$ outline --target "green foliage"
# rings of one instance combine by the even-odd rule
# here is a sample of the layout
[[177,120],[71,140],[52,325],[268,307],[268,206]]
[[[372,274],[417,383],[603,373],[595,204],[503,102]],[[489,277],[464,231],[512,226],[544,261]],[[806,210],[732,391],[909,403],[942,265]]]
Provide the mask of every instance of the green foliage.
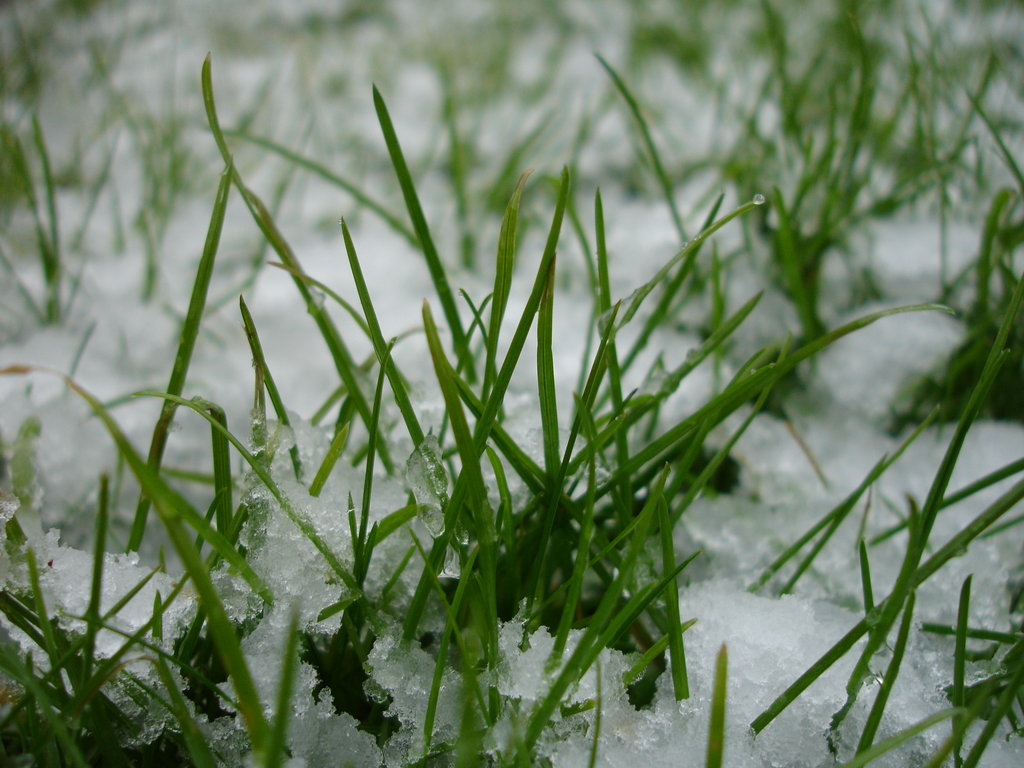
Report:
[[[219,765],[223,758],[205,736],[211,723],[238,722],[256,765],[287,765],[293,695],[311,668],[315,687],[383,746],[402,725],[371,682],[373,649],[382,639],[430,659],[430,688],[410,759],[415,765],[537,765],[552,728],[590,728],[590,764],[597,764],[609,690],[622,684],[636,707],[648,706],[657,683],[681,703],[692,696],[686,632],[698,620],[680,613],[703,553],[680,548],[679,522],[698,498],[728,492],[735,444],[767,407],[782,411],[819,354],[852,333],[907,312],[960,311],[965,337],[944,368],[923,380],[891,427],[903,437],[803,533],[779,546],[750,590],[779,595],[799,592],[844,523],[927,427],[949,423],[948,447],[922,503],[910,500],[904,521],[875,537],[857,536],[860,569],[850,573],[864,615],[748,725],[761,734],[834,664],[850,661],[845,700],[824,730],[837,762],[862,766],[949,719],[952,733],[928,765],[977,766],[1000,728],[1019,733],[1024,699],[1024,643],[1018,631],[969,626],[971,578],[963,583],[953,627],[923,620],[923,630],[949,642],[950,706],[895,734],[882,727],[916,628],[918,589],[975,541],[1011,528],[1024,497],[1020,459],[953,492],[949,487],[969,432],[981,418],[1024,421],[1024,281],[1020,274],[1024,185],[1008,127],[986,111],[995,58],[956,83],[969,117],[951,121],[934,93],[956,67],[909,27],[899,41],[884,33],[884,4],[837,2],[807,51],[782,4],[764,0],[746,43],[768,63],[731,137],[696,164],[677,157],[677,136],[644,95],[644,63],[660,60],[709,81],[711,45],[692,28],[638,15],[625,66],[597,57],[609,80],[606,102],[580,122],[574,153],[606,111],[620,111],[636,137],[637,172],[657,188],[679,242],[650,274],[631,274],[634,292],[619,299],[608,245],[603,194],[571,165],[524,174],[522,166],[550,122],[548,116],[526,129],[504,155],[490,155],[463,109],[492,82],[508,84],[509,44],[505,38],[471,88],[456,51],[436,55],[443,96],[440,159],[415,157],[376,86],[371,99],[382,136],[376,148],[399,206],[319,158],[254,131],[244,115],[222,128],[209,56],[199,78],[205,116],[222,172],[166,388],[136,394],[161,400],[147,455],[136,450],[112,410],[69,376],[63,380],[104,427],[140,491],[126,545],[131,553],[156,540],[170,544],[183,572],[170,594],[157,593],[150,617],[111,652],[98,652],[98,639],[156,572],[104,610],[111,518],[110,477],[100,477],[87,605],[81,616],[55,615],[30,523],[38,510],[36,455],[42,422],[29,416],[3,457],[4,564],[13,574],[0,592],[0,613],[33,651],[0,644],[0,759],[30,759],[40,765]],[[338,374],[314,425],[333,414],[322,455],[309,458],[291,443],[285,465],[273,459],[293,420],[246,302],[239,297],[241,322],[254,365],[254,417],[247,441],[225,415],[227,404],[183,396],[194,354],[216,302],[209,299],[233,187],[267,250],[277,255]],[[433,288],[414,333],[391,339],[368,282],[356,216],[340,219],[340,246],[356,298],[349,301],[304,269],[276,214],[255,191],[260,178],[234,159],[241,147],[327,182],[416,252],[396,270],[424,262]],[[958,183],[986,205],[977,253],[962,275],[945,275],[931,302],[866,312],[841,325],[835,319],[883,292],[865,272],[841,307],[823,285],[829,266],[854,252],[861,227],[933,203],[945,218]],[[43,293],[30,290],[4,237],[2,263],[40,324],[63,323],[70,292],[47,129],[34,117],[29,131],[0,124],[0,218],[27,221]],[[120,121],[147,147],[138,227],[147,244],[142,298],[156,296],[160,249],[194,156],[179,115],[162,121],[119,95],[99,53],[94,61]],[[254,568],[269,509],[285,517],[338,592],[307,625]],[[533,704],[501,695],[502,645],[510,625],[521,629],[521,648],[549,634],[545,689]],[[557,364],[562,287],[579,274],[589,281],[590,323],[571,400]],[[207,484],[187,494],[163,460],[175,417],[202,420],[210,429]],[[243,649],[255,626],[273,609],[287,614],[275,689],[267,697]],[[723,645],[711,679],[706,766],[726,766],[728,653]],[[733,360],[766,296],[789,303],[797,327]],[[362,480],[334,522],[348,548],[339,552],[308,512],[342,472]],[[528,348],[537,363],[530,391],[540,430],[536,447],[512,430],[505,400],[521,382]],[[931,536],[939,512],[1010,477],[1017,480],[942,543]],[[973,123],[982,124],[1015,188],[988,189],[981,173],[964,182],[978,138]],[[699,329],[693,349],[678,363],[651,352],[663,331]],[[149,744],[133,744],[130,701],[164,717]],[[867,679],[883,668],[855,744],[841,743]],[[904,539],[896,581],[880,584],[877,545]],[[446,679],[459,680],[458,733],[439,728]],[[427,194],[450,194],[455,247],[448,248]],[[421,478],[436,510],[411,493],[399,502],[380,488]],[[732,274],[767,264],[768,280],[739,297]],[[695,370],[714,366],[713,383],[676,413]],[[251,612],[241,619],[219,585],[229,577],[246,590]],[[430,370],[402,371],[399,342],[419,345]],[[702,163],[714,179],[704,199],[680,205]],[[187,596],[194,606],[183,629],[172,631],[163,616]],[[623,680],[602,678],[611,650],[631,654]],[[977,653],[968,641],[990,643],[986,675],[967,675]],[[593,673],[597,695],[570,703],[572,692]],[[463,269],[477,274],[484,296],[459,288]],[[501,751],[487,754],[489,733],[512,730]],[[30,60],[16,88],[4,74],[4,97],[31,84]],[[894,85],[886,61],[897,56],[908,76]],[[415,380],[441,413],[429,424]],[[351,338],[330,312],[340,307],[355,326]],[[581,268],[565,233],[566,221],[585,255]],[[28,366],[8,365],[4,378],[39,372]],[[61,3],[86,16],[98,2]],[[155,678],[130,669],[136,661],[152,666]],[[580,213],[593,195],[593,222]],[[434,539],[420,540],[420,518]],[[771,108],[777,126],[758,118]]]

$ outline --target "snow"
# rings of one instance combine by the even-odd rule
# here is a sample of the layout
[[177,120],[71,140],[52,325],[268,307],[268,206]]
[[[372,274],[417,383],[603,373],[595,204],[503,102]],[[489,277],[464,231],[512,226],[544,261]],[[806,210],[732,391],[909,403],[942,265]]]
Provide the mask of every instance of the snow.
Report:
[[[616,64],[628,58],[631,12],[628,3],[565,3],[566,33],[532,27],[513,3],[504,6],[508,27],[532,32],[500,63],[503,33],[479,3],[457,2],[445,14],[409,0],[332,31],[322,31],[322,3],[101,3],[79,26],[57,24],[45,64],[54,80],[39,113],[57,168],[80,153],[87,178],[95,180],[109,152],[113,179],[90,208],[87,190],[60,187],[57,199],[75,297],[63,323],[39,325],[9,279],[0,288],[0,368],[22,363],[67,373],[105,403],[140,453],[148,443],[160,402],[127,394],[165,387],[222,163],[203,123],[197,71],[211,49],[218,108],[226,126],[252,111],[255,134],[270,136],[342,173],[396,211],[401,207],[373,112],[369,83],[379,84],[418,180],[426,213],[454,281],[478,302],[489,292],[498,213],[474,212],[480,269],[459,269],[454,205],[443,178],[440,61],[446,61],[474,132],[479,178],[492,179],[512,146],[548,115],[552,123],[520,161],[544,179],[570,157],[577,125],[607,94],[607,79],[591,51]],[[908,497],[923,502],[953,431],[949,425],[930,426],[857,505],[790,596],[749,591],[779,552],[855,489],[874,464],[906,438],[885,431],[918,378],[941,368],[965,336],[961,319],[934,310],[886,318],[831,345],[806,368],[806,391],[787,402],[788,413],[760,413],[730,455],[740,468],[736,489],[696,498],[674,533],[678,558],[705,552],[682,576],[680,614],[698,621],[685,635],[691,698],[678,703],[664,674],[649,708],[635,709],[620,682],[633,659],[610,649],[566,697],[571,704],[596,699],[601,712],[599,766],[703,764],[715,656],[725,643],[729,656],[726,762],[738,767],[831,765],[825,729],[840,705],[856,652],[845,656],[756,739],[747,725],[863,614],[856,544],[893,526]],[[251,417],[253,373],[235,299],[244,293],[293,426],[278,431],[271,469],[283,495],[346,567],[354,562],[347,513],[362,508],[363,472],[340,462],[317,499],[307,485],[325,454],[334,430],[310,419],[338,382],[332,362],[287,273],[251,267],[260,247],[240,200],[233,191],[204,323],[183,396],[200,395],[225,407],[230,428],[243,435]],[[0,487],[0,524],[17,516],[35,553],[46,605],[68,632],[83,633],[93,562],[90,546],[97,477],[117,477],[110,551],[123,551],[138,491],[99,422],[55,375],[0,376],[1,460],[10,465],[20,427],[34,417],[40,432],[27,446],[35,472],[29,505]],[[278,183],[289,184],[277,221],[307,271],[359,306],[336,222],[346,216],[386,339],[419,328],[422,299],[437,300],[420,253],[347,195],[301,173],[291,179],[280,162],[239,140],[233,147],[241,172],[268,204]],[[273,710],[290,610],[298,611],[301,629],[326,636],[339,628],[341,613],[319,620],[322,608],[353,596],[276,498],[233,457],[250,520],[241,537],[249,563],[276,598],[269,610],[227,565],[210,574],[231,618],[248,628],[242,644],[265,708]],[[313,667],[300,663],[293,698],[290,767],[401,765],[419,757],[436,651],[401,642],[399,626],[381,627],[367,661],[368,688],[400,725],[382,749],[316,687]],[[882,308],[932,299],[977,256],[980,218],[945,222],[923,205],[908,214],[862,225],[851,262],[827,261],[822,284],[838,298],[824,319],[831,328]],[[613,298],[628,297],[683,245],[655,188],[637,189],[632,128],[621,110],[604,110],[578,157],[578,206],[586,206],[600,183],[605,207]],[[399,468],[393,478],[376,469],[369,524],[380,522],[414,496],[419,518],[379,546],[363,588],[378,596],[415,533],[425,545],[439,532],[452,481],[435,432],[413,447],[392,413],[382,427]],[[1005,630],[1013,624],[1008,595],[1024,556],[1020,532],[978,541],[918,589],[916,622],[955,623],[955,594],[973,574],[970,626]],[[764,278],[763,253],[736,262],[722,293],[731,312],[761,289],[765,296],[723,360],[701,366],[662,407],[664,424],[693,413],[752,350],[800,326],[790,304]],[[735,42],[711,53],[703,78],[726,82],[717,92],[699,78],[674,102],[651,107],[666,156],[693,159],[730,141],[705,100],[719,99],[726,116],[740,114],[750,98],[744,79],[724,77],[742,53]],[[522,621],[501,624],[501,665],[491,681],[510,706],[484,748],[504,754],[521,734],[522,717],[549,690],[552,637],[543,626],[525,638]],[[560,246],[555,307],[555,372],[563,431],[568,424],[593,302],[582,254],[567,225]],[[139,555],[106,554],[101,612],[146,577],[149,582],[97,635],[97,654],[108,657],[149,620],[157,593],[165,600],[182,574],[176,562],[153,574],[159,541],[149,537]],[[952,658],[932,636],[916,631],[877,740],[885,738],[944,708]],[[682,315],[688,326],[659,328],[622,384],[640,396],[657,392],[660,376],[699,344],[709,301],[699,296]],[[1022,425],[981,421],[971,431],[949,488],[954,491],[1024,454]],[[551,207],[545,180],[524,197],[523,232],[503,333],[508,339],[533,280]],[[410,333],[393,350],[425,430],[441,431],[443,409],[421,333]],[[528,345],[505,402],[505,430],[542,464],[533,349]],[[538,746],[557,768],[588,765],[596,710],[553,723]],[[164,466],[208,472],[209,430],[182,408],[176,416]],[[938,548],[1010,486],[1010,478],[939,514],[931,541]],[[454,738],[460,725],[463,684],[458,668],[446,666],[435,720],[434,743]],[[27,221],[14,221],[2,240],[31,296],[43,295]],[[146,163],[180,151],[183,178],[166,212],[152,209]],[[247,749],[240,725],[199,717],[200,726],[224,764],[243,764]],[[875,594],[885,594],[896,578],[906,537],[901,533],[871,551]],[[143,212],[156,218],[157,287],[152,301],[141,297],[147,242],[132,222]],[[691,236],[706,212],[707,179],[698,172],[677,191]],[[878,765],[912,765],[932,754],[949,731],[939,726]],[[187,586],[162,617],[164,646],[194,615],[196,598]],[[6,589],[25,589],[27,574],[1,527],[0,576]],[[369,342],[338,307],[324,300],[357,362],[373,354]],[[863,694],[837,735],[845,755],[855,743],[873,697]],[[646,98],[682,88],[652,68],[639,74],[635,89]],[[1022,743],[995,738],[985,765],[1019,765]],[[850,276],[868,268],[882,292],[871,302],[855,301]],[[99,83],[87,55],[89,41],[107,51],[110,79]],[[404,610],[417,581],[409,568],[395,586],[394,613]],[[721,446],[749,413],[742,409],[711,435],[708,445]],[[716,236],[725,253],[745,240],[740,223]],[[138,713],[148,735],[165,726],[166,712]],[[45,662],[26,634],[2,620],[10,637]],[[459,69],[493,67],[487,89]],[[155,686],[152,667],[136,661],[130,671]],[[755,118],[766,133],[780,118],[766,109]],[[110,106],[121,98],[138,118],[133,124]],[[307,473],[301,482],[291,470],[292,445]],[[674,18],[675,4],[653,3],[650,12]],[[1012,37],[1019,14],[991,31]],[[25,123],[17,103],[5,106],[14,124]],[[697,114],[684,131],[671,113]],[[184,495],[201,501],[204,488],[182,485]],[[443,627],[443,616],[427,615],[428,628]],[[726,24],[712,14],[694,26]],[[80,221],[82,245],[68,246]],[[644,313],[619,338],[629,341]],[[526,490],[510,476],[517,502]],[[739,12],[736,28],[756,23]],[[764,182],[788,189],[790,178]]]

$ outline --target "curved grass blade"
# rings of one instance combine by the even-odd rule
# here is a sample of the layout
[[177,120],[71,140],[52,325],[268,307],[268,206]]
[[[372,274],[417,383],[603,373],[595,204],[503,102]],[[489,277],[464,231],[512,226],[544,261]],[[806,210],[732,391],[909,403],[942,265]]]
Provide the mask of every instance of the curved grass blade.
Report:
[[415,246],[420,245],[416,235],[381,203],[372,198],[364,192],[354,183],[334,172],[318,162],[267,138],[253,135],[243,130],[223,129],[224,136],[240,139],[270,151],[284,159],[314,174],[343,190],[364,207],[375,214],[394,231]]
[[615,86],[626,102],[641,132],[643,141],[672,217],[679,239],[684,242],[688,239],[682,219],[675,202],[672,185],[665,170],[646,121],[635,98],[623,80],[600,54],[595,54],[596,58],[609,75]]
[[[314,296],[304,280],[296,277],[295,273],[304,274],[298,259],[278,228],[264,203],[245,184],[234,164],[217,116],[212,84],[211,59],[209,54],[203,62],[201,81],[205,109],[208,123],[218,148],[228,167],[232,182],[242,195],[244,201],[254,220],[267,241],[281,260],[293,273],[293,280],[328,349],[340,377],[346,388],[353,403],[364,423],[368,423],[371,415],[369,405],[360,387],[356,371],[357,366],[333,322],[323,306]],[[393,471],[393,465],[385,441],[379,441],[378,445],[381,461],[389,472]]]

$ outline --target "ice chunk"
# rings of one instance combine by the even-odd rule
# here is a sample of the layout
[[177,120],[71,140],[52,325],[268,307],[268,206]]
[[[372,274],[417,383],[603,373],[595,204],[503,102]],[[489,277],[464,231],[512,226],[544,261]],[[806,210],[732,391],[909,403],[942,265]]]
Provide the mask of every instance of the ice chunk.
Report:
[[450,488],[449,476],[444,464],[440,447],[437,438],[431,433],[426,436],[409,457],[406,464],[406,482],[418,505],[420,517],[433,536],[442,534],[444,521],[443,512],[448,503]]

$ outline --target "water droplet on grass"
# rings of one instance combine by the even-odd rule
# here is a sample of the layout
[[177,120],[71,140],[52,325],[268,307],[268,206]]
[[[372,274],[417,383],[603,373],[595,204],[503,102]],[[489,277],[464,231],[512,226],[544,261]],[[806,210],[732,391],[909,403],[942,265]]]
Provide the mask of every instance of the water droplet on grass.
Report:
[[766,200],[765,195],[758,193],[753,196],[752,201],[754,205],[761,205],[765,204]]

